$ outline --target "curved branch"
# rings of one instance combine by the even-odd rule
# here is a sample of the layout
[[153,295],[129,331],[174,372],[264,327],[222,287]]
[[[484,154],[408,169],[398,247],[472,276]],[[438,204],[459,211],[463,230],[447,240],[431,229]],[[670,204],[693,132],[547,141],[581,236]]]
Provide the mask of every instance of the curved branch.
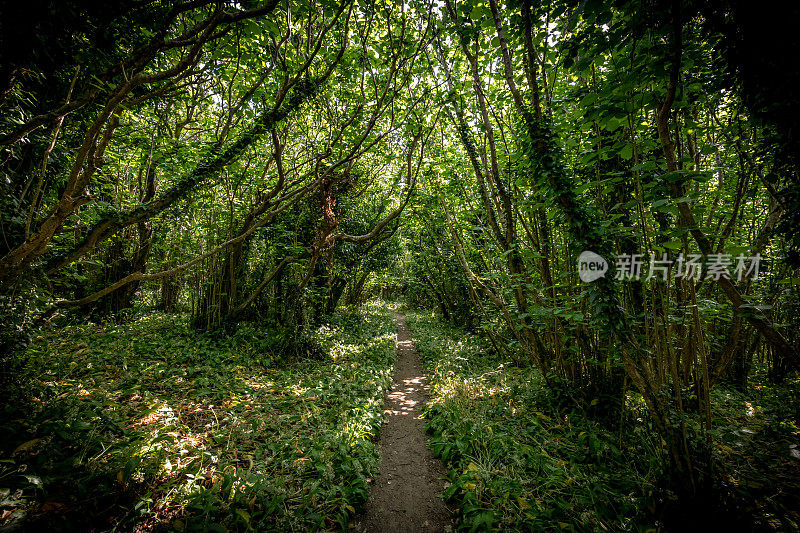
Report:
[[191,192],[210,177],[222,170],[265,132],[272,129],[276,124],[284,119],[310,97],[317,92],[322,83],[318,81],[310,81],[304,84],[300,82],[293,95],[283,107],[277,110],[265,111],[248,131],[241,136],[222,153],[218,153],[218,148],[212,148],[210,156],[196,167],[173,187],[148,204],[136,208],[127,212],[110,214],[92,228],[82,242],[66,254],[48,261],[46,272],[51,273],[74,261],[123,228],[150,218],[160,213]]
[[278,265],[254,290],[239,306],[237,306],[231,314],[234,318],[237,316],[249,306],[268,284],[272,282],[275,277],[290,263],[299,259],[295,256],[290,256],[283,259]]
[[381,221],[368,233],[357,236],[340,233],[333,236],[333,240],[340,240],[345,242],[358,243],[368,242],[378,236],[385,227],[393,220],[400,216],[409,202],[416,183],[424,153],[424,141],[422,144],[417,162],[416,169],[413,169],[413,153],[423,133],[420,131],[413,136],[406,160],[407,168],[408,186],[404,200],[400,205],[385,218]]
[[317,183],[313,183],[294,191],[293,199],[282,206],[270,212],[253,224],[245,231],[187,262],[170,269],[147,274],[139,271],[130,274],[110,285],[86,297],[76,300],[57,300],[54,306],[63,308],[80,306],[89,304],[118,289],[130,283],[137,281],[150,281],[174,275],[183,271],[214,255],[219,252],[243,241],[259,228],[264,226],[276,216],[305,196],[301,193],[310,191]]

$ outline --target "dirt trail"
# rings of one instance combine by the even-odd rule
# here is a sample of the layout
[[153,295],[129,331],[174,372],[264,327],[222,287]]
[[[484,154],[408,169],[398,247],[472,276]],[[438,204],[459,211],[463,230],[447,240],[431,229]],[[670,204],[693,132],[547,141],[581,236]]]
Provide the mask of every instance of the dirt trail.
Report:
[[428,449],[422,413],[428,387],[419,356],[414,346],[403,314],[396,313],[398,326],[397,345],[397,360],[392,389],[385,399],[385,419],[378,447],[381,453],[380,473],[373,486],[362,516],[356,525],[356,531],[381,533],[404,532],[440,532],[451,531],[453,524],[450,511],[439,496],[445,488],[445,472],[441,464]]

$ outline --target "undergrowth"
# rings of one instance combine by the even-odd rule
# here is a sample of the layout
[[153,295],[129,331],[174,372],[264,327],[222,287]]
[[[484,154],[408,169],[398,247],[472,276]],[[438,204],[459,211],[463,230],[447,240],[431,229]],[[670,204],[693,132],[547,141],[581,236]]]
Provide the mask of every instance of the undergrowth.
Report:
[[480,338],[448,326],[425,314],[409,314],[407,319],[417,347],[431,375],[431,399],[427,410],[432,449],[445,463],[451,484],[444,494],[445,498],[457,504],[461,513],[460,529],[470,531],[492,529],[526,531],[617,531],[647,529],[645,511],[652,493],[651,482],[657,464],[652,453],[643,453],[652,445],[645,436],[636,442],[637,450],[622,447],[617,435],[578,413],[560,414],[553,409],[540,375],[535,369],[518,367],[497,358]]
[[311,334],[324,356],[281,360],[280,339],[272,332],[243,324],[233,336],[201,334],[189,327],[188,320],[152,313],[127,324],[79,325],[45,332],[29,349],[21,381],[27,384],[26,401],[5,408],[0,425],[0,524],[74,531],[105,530],[240,531],[342,529],[367,496],[368,484],[378,465],[373,440],[380,427],[383,397],[395,358],[393,313],[376,303],[358,310],[337,313],[329,324]]
[[[537,369],[518,367],[498,358],[484,339],[443,323],[429,314],[408,312],[407,321],[417,347],[431,376],[431,398],[426,412],[433,451],[445,462],[451,484],[443,496],[461,509],[460,530],[561,531],[674,531],[670,514],[685,513],[694,503],[675,501],[662,482],[669,475],[663,443],[649,421],[640,396],[629,390],[624,415],[615,427],[602,426],[578,409],[567,409],[546,385]],[[800,379],[779,387],[756,382],[746,394],[720,383],[713,391],[714,424],[712,433],[715,485],[714,508],[696,509],[704,520],[681,522],[681,530],[707,530],[709,522],[729,531],[797,531],[800,520],[796,496],[800,488],[799,415],[790,398],[797,395]],[[686,422],[697,426],[699,414]]]

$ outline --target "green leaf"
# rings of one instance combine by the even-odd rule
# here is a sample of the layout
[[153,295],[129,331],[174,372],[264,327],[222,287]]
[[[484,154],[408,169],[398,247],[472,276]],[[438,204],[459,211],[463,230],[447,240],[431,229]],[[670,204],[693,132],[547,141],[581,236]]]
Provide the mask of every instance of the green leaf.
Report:
[[589,93],[581,99],[580,104],[581,106],[586,107],[587,107],[594,103],[598,98],[598,94],[596,93]]

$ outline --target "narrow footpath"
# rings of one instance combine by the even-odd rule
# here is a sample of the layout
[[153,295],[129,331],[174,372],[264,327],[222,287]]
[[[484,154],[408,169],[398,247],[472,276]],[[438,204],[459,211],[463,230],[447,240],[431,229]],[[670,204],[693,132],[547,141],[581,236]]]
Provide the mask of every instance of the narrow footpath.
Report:
[[446,532],[452,530],[453,524],[451,512],[439,496],[445,489],[445,472],[440,461],[435,458],[428,447],[422,414],[428,387],[419,356],[413,344],[404,316],[397,312],[397,360],[392,389],[385,399],[385,419],[378,447],[381,455],[380,472],[372,487],[369,500],[360,519],[356,525],[356,531],[376,533],[411,532]]

